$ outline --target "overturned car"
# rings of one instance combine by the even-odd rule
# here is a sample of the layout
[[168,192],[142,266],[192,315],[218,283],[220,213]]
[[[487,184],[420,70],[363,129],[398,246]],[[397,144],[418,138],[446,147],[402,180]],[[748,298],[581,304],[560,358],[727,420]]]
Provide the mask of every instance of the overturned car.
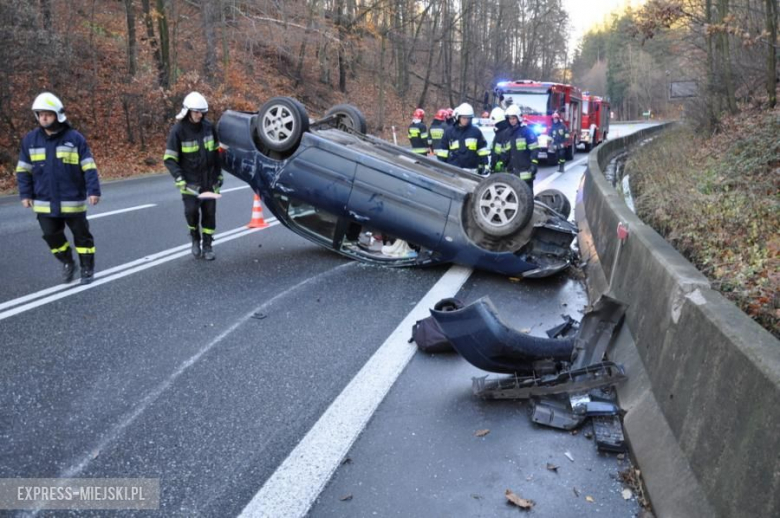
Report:
[[417,154],[366,134],[365,117],[353,105],[336,105],[320,120],[310,121],[304,106],[290,97],[273,97],[256,112],[226,111],[217,123],[223,155],[223,169],[248,183],[282,224],[309,240],[358,261],[389,266],[408,266],[456,263],[502,274],[541,278],[565,270],[575,258],[571,245],[578,228],[567,220],[572,209],[565,195],[552,189],[534,197],[528,185],[510,174],[495,174],[486,178]]

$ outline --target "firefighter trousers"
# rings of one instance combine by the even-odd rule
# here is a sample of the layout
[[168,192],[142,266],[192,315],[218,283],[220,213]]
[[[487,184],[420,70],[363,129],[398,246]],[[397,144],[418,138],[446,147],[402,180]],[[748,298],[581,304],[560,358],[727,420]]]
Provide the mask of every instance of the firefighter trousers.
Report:
[[43,238],[46,242],[53,253],[62,255],[64,253],[70,254],[70,245],[65,234],[65,229],[66,225],[71,230],[76,250],[79,255],[94,255],[95,251],[94,239],[89,230],[89,224],[85,213],[75,215],[66,217],[54,217],[38,214],[37,218],[43,233]]
[[204,200],[192,195],[183,194],[182,196],[187,224],[192,236],[195,237],[200,235],[199,228],[199,223],[204,236],[212,236],[216,228],[216,200],[212,199],[208,199]]

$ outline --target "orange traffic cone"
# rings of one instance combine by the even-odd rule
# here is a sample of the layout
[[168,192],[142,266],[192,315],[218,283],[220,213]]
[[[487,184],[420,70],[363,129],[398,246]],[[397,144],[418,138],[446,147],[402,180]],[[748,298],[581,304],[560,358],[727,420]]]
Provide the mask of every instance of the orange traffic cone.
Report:
[[263,211],[262,206],[261,199],[259,195],[255,194],[253,203],[251,220],[247,227],[248,228],[264,228],[269,226],[265,221],[263,217]]

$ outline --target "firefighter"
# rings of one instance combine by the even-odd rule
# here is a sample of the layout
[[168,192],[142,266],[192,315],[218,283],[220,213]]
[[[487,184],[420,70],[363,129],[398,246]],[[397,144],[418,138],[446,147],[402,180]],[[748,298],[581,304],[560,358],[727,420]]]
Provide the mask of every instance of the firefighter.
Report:
[[505,133],[507,137],[503,157],[508,172],[517,175],[528,184],[533,193],[533,184],[538,167],[538,143],[536,134],[529,126],[526,118],[520,116],[520,111],[516,105],[511,105],[506,111],[506,115],[509,126]]
[[468,170],[472,170],[482,175],[490,174],[487,165],[490,152],[482,132],[472,124],[474,113],[472,106],[467,103],[462,103],[454,112],[457,123],[446,131],[442,139],[440,148],[436,151],[437,156],[443,159],[448,163]]
[[451,108],[447,108],[446,111],[446,125],[449,127],[455,125],[455,121],[454,110]]
[[[193,256],[210,261],[215,259],[212,244],[216,226],[216,200],[207,198],[201,199],[200,194],[210,192],[218,194],[223,182],[218,151],[219,143],[215,127],[205,117],[209,107],[206,100],[199,92],[191,92],[184,98],[182,110],[175,118],[179,121],[172,127],[167,140],[164,162],[182,195],[186,219],[192,241],[191,250]],[[202,228],[202,250],[201,247],[201,232]]]
[[[441,109],[437,111],[431,124],[429,131],[429,138],[432,150],[439,150],[441,141],[448,126],[446,122],[447,116],[447,109]],[[443,158],[438,157],[440,161]]]
[[428,131],[426,126],[423,121],[426,112],[419,108],[414,111],[412,122],[408,129],[408,137],[412,148],[412,152],[424,156],[428,154],[430,147]]
[[558,112],[552,114],[553,124],[551,129],[551,133],[555,147],[558,160],[558,172],[564,172],[566,145],[569,142],[570,136],[569,130],[562,121]]
[[45,92],[37,96],[31,107],[40,126],[23,137],[16,174],[21,202],[25,208],[32,208],[36,215],[45,240],[54,255],[62,264],[62,278],[67,283],[73,279],[76,268],[70,244],[64,232],[66,224],[70,229],[81,266],[81,284],[88,284],[93,281],[95,246],[86,215],[87,203],[95,205],[99,202],[101,193],[97,168],[86,139],[68,123],[61,100],[52,94]]
[[509,132],[507,131],[509,127],[504,110],[499,107],[495,107],[491,113],[491,118],[494,123],[495,136],[492,145],[490,163],[492,172],[501,172],[505,171],[506,162],[504,154],[507,148],[505,149],[509,136]]

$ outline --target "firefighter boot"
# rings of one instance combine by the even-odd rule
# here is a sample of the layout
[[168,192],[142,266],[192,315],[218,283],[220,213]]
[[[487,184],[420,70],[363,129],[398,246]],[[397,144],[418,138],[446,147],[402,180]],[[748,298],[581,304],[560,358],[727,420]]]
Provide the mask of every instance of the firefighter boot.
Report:
[[201,258],[201,244],[200,246],[201,236],[197,230],[191,230],[191,237],[192,241],[191,250],[192,255],[196,258]]
[[94,275],[94,254],[81,254],[79,255],[81,266],[81,278],[80,283],[83,285],[89,284],[93,281]]
[[212,261],[216,258],[212,248],[213,237],[208,234],[204,234],[203,239],[203,259],[208,261]]
[[564,173],[564,162],[559,162],[558,172]]
[[72,253],[70,249],[63,252],[56,253],[55,256],[63,265],[62,270],[62,278],[65,283],[68,283],[73,280],[76,268]]

